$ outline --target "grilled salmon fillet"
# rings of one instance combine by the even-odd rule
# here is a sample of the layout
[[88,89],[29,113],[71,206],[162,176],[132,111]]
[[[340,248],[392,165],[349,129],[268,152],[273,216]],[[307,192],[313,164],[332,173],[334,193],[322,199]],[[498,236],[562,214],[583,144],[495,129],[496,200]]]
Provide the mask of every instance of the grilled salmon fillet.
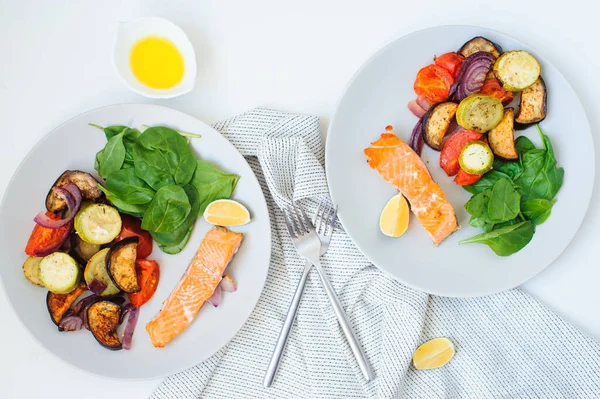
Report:
[[439,186],[435,183],[422,159],[405,143],[395,135],[392,127],[388,126],[385,133],[381,135],[380,139],[372,143],[371,147],[364,150],[369,166],[377,170],[384,179],[392,184],[404,195],[411,205],[411,209],[419,222],[429,234],[435,245],[439,244],[458,228],[454,209]]
[[221,280],[223,273],[241,244],[244,234],[232,232],[223,227],[217,226],[209,231],[203,239],[195,256],[178,284],[164,302],[160,311],[156,317],[145,326],[152,343],[156,347],[163,347],[190,325],[203,305],[212,295]]

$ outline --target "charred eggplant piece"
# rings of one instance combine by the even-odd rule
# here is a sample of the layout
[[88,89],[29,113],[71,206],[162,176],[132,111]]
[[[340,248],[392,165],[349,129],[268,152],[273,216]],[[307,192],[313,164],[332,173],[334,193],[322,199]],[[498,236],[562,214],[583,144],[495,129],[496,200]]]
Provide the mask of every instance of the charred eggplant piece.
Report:
[[518,112],[515,118],[515,128],[520,129],[526,129],[529,125],[538,123],[545,119],[547,114],[547,88],[544,81],[541,76],[540,76],[534,84],[521,92],[520,104]]
[[465,57],[467,57],[477,52],[482,52],[480,51],[488,52],[492,54],[497,58],[502,52],[502,48],[498,45],[491,41],[481,36],[477,36],[470,40],[465,43],[457,52]]
[[[72,183],[76,185],[82,193],[83,199],[95,202],[101,201],[104,197],[104,193],[100,190],[98,181],[90,174],[88,173],[76,170],[66,170],[57,180],[52,186],[63,187],[69,183]],[[67,208],[67,205],[64,199],[60,197],[52,190],[50,190],[46,199],[46,207],[48,211],[55,213],[63,210]]]
[[95,244],[91,244],[84,241],[76,234],[72,234],[71,239],[71,255],[81,264],[86,264],[95,254],[101,250],[101,245]]
[[113,302],[107,301],[100,301],[91,305],[87,311],[87,321],[91,331],[97,341],[103,346],[111,350],[119,350],[123,348],[117,334],[121,313],[121,307]]
[[445,102],[436,105],[431,108],[424,117],[423,122],[423,139],[430,147],[440,151],[443,139],[447,132],[457,111],[458,105],[452,102]]
[[132,236],[119,241],[112,246],[106,256],[106,270],[111,279],[119,289],[126,293],[132,293],[139,292],[141,288],[139,286],[135,267],[135,263],[137,256],[137,246],[140,239],[136,236]]
[[489,144],[494,154],[505,159],[513,160],[518,158],[514,140],[514,108],[506,108],[501,122],[488,132],[488,138]]
[[82,281],[74,290],[66,294],[55,294],[51,292],[48,292],[46,300],[49,313],[53,322],[58,325],[71,306],[83,292],[87,291],[87,287]]

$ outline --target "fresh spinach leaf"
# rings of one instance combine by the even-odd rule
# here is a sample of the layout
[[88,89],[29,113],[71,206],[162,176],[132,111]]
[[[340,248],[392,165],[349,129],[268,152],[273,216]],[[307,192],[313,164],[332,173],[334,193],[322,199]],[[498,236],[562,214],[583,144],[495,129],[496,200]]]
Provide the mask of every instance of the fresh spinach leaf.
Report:
[[125,148],[123,142],[123,133],[120,133],[110,138],[101,153],[98,159],[98,171],[101,177],[105,178],[112,173],[118,171],[122,167],[125,157]]
[[147,182],[153,188],[157,190],[164,186],[176,184],[182,186],[190,182],[196,168],[196,159],[185,138],[172,129],[164,127],[152,127],[145,130],[139,137],[133,148],[134,165],[136,174]]
[[471,216],[469,224],[474,227],[483,229],[485,231],[491,231],[495,225],[490,219],[488,215],[487,209],[491,194],[491,189],[487,189],[484,191],[475,195],[465,204],[465,208]]
[[522,157],[521,162],[523,166],[523,172],[515,182],[521,189],[522,197],[524,201],[537,198],[545,199],[550,201],[555,197],[563,182],[564,172],[564,168],[558,168],[551,143],[548,138],[540,131],[545,149],[533,149],[526,152]]
[[503,227],[492,231],[480,234],[465,240],[460,241],[459,244],[463,244],[476,243],[488,245],[498,256],[508,256],[517,252],[526,246],[531,240],[535,231],[535,226],[533,222],[529,221],[525,221],[520,223]]
[[525,136],[519,136],[515,141],[515,146],[520,159],[522,155],[531,150],[536,149],[535,145],[532,143],[530,139]]
[[123,140],[126,152],[125,155],[125,162],[133,165],[134,161],[133,148],[139,137],[141,133],[136,129],[127,128],[124,132],[124,138]]
[[542,224],[549,216],[551,212],[552,207],[556,200],[550,201],[543,199],[538,198],[525,201],[521,203],[521,211],[524,217],[528,220],[530,220],[537,225]]
[[113,195],[111,192],[101,185],[98,187],[105,193],[106,197],[111,203],[114,206],[122,213],[128,214],[137,217],[142,218],[148,207],[148,204],[139,204],[137,205],[129,204],[123,201],[117,196]]
[[[198,210],[200,206],[199,197],[198,193],[194,186],[190,184],[183,187],[187,196],[192,209],[184,221],[184,222],[171,233],[164,233],[150,232],[155,241],[160,245],[176,248],[187,237],[189,240],[189,235],[188,233],[193,226],[198,216]],[[185,246],[185,241],[181,247]]]
[[506,174],[510,179],[514,180],[520,176],[523,171],[523,168],[518,160],[512,161],[506,161],[495,158],[493,166],[493,170]]
[[511,226],[520,223],[524,221],[524,219],[519,216],[514,219],[508,220],[508,221],[497,224],[494,226],[494,230],[497,229],[504,228],[502,227]]
[[464,186],[463,187],[465,190],[473,194],[477,194],[482,192],[487,189],[491,189],[496,183],[499,179],[511,179],[507,174],[497,171],[493,170],[484,175],[480,180],[470,185]]
[[112,173],[106,178],[105,187],[111,192],[113,196],[117,196],[121,200],[131,205],[145,204],[150,203],[155,195],[155,191],[143,180],[137,177],[133,168],[125,168]]
[[190,183],[195,187],[199,195],[199,199],[200,205],[198,211],[198,215],[202,215],[207,206],[212,202],[219,199],[226,199],[230,198],[236,186],[239,179],[238,175],[225,173],[221,171],[208,162],[203,160],[197,160],[196,170]]
[[520,195],[514,188],[511,180],[503,178],[497,181],[492,190],[488,205],[487,212],[491,221],[495,223],[501,223],[515,218],[520,213]]
[[182,187],[173,184],[163,186],[158,190],[149,205],[143,218],[141,227],[145,230],[153,232],[164,233],[171,233],[184,222],[191,210],[191,206],[185,191]]
[[190,226],[186,233],[186,234],[180,242],[174,245],[168,245],[157,242],[158,245],[160,249],[164,252],[168,254],[176,254],[182,251],[185,246],[189,240],[190,237],[192,233],[193,229],[194,225]]

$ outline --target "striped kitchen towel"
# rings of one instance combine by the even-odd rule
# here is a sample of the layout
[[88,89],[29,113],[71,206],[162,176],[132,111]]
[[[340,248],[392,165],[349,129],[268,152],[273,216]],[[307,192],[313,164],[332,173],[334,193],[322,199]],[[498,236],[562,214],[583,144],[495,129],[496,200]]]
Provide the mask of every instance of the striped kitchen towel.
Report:
[[[328,191],[323,165],[324,151],[317,117],[286,113],[264,108],[259,108],[214,125],[245,156],[260,181],[271,213],[272,235],[272,253],[269,274],[260,300],[248,321],[231,342],[206,361],[188,370],[167,378],[151,396],[156,399],[189,398],[574,398],[600,398],[600,343],[576,329],[519,289],[481,298],[461,299],[432,296],[413,290],[385,276],[361,254],[340,226],[334,234],[329,250],[322,261],[376,374],[374,382],[365,382],[341,331],[314,269],[310,274],[302,302],[275,380],[271,388],[263,387],[262,381],[279,332],[304,264],[290,241],[279,206],[289,199],[297,200],[310,212],[314,212],[317,203]],[[440,369],[420,371],[411,367],[411,357],[418,345],[431,338],[447,336],[456,344],[456,354],[452,361]]]

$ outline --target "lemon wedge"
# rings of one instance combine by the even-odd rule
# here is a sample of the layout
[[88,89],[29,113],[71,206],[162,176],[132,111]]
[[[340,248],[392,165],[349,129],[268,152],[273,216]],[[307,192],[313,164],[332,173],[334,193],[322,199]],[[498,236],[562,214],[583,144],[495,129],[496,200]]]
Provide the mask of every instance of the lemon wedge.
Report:
[[233,200],[224,199],[214,201],[207,206],[203,215],[205,221],[210,224],[222,226],[237,226],[246,224],[250,222],[250,214],[247,208],[241,204]]
[[395,238],[399,237],[405,233],[408,227],[409,219],[409,208],[406,200],[403,195],[399,193],[390,199],[385,206],[381,214],[379,223],[382,233],[387,236]]
[[442,337],[433,339],[424,343],[418,347],[413,356],[413,364],[415,368],[420,370],[433,369],[441,367],[448,363],[451,360],[455,353],[455,348],[453,343],[447,338]]

